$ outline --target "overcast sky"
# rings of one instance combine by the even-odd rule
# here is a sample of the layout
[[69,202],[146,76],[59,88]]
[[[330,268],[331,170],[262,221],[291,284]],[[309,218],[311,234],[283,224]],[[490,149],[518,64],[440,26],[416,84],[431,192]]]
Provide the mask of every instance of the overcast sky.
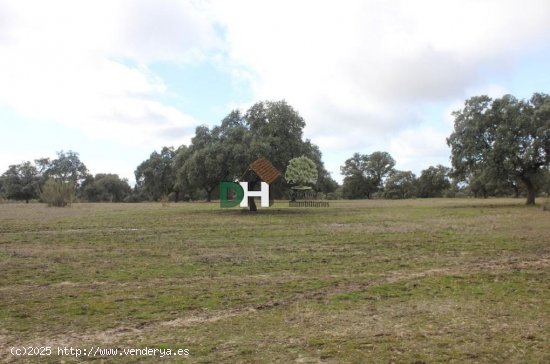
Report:
[[507,93],[526,99],[536,92],[550,93],[550,0],[396,1],[284,1],[238,0],[202,1],[142,0],[112,1],[0,0],[0,174],[13,164],[42,157],[55,157],[56,150],[75,150],[92,173],[117,173],[133,182],[133,171],[153,150],[189,143],[197,124],[217,125],[233,108],[244,110],[256,101],[286,99],[306,120],[305,136],[321,147],[327,168],[340,181],[339,166],[355,152],[388,151],[397,161],[397,168],[415,172],[434,164],[449,165],[449,153],[445,140],[452,130],[451,111],[459,109],[466,98],[484,93],[497,98]]

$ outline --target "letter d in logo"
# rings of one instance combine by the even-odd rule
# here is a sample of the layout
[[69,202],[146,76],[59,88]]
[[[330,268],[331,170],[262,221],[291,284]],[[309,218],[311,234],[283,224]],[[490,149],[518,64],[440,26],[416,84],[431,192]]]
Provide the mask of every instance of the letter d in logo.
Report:
[[[239,183],[231,182],[221,182],[219,187],[220,199],[220,208],[227,208],[234,207],[240,204],[243,199],[244,195],[244,191]],[[228,190],[233,190],[235,194],[233,200],[228,200]]]

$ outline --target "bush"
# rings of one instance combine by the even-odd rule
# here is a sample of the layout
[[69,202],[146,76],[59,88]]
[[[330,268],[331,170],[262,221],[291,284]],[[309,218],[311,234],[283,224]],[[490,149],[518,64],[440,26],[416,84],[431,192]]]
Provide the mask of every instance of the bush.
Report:
[[134,188],[130,194],[124,198],[123,202],[130,203],[135,203],[151,201],[149,195],[142,189]]
[[43,187],[43,191],[41,195],[41,200],[46,203],[50,206],[60,207],[64,207],[71,204],[74,200],[75,190],[73,185],[69,182],[64,182],[52,179],[48,179]]

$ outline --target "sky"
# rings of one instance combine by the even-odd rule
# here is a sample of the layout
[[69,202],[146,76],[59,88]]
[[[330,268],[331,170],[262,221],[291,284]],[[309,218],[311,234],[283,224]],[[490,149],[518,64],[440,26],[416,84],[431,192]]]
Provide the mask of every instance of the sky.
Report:
[[486,94],[495,98],[509,93],[523,100],[536,92],[550,93],[550,0],[467,0],[427,1],[340,0],[336,1],[206,0],[126,0],[62,1],[0,0],[0,174],[13,164],[44,157],[54,158],[57,151],[76,151],[91,173],[116,173],[134,183],[134,169],[154,151],[166,146],[188,145],[198,125],[216,126],[233,109],[245,110],[257,101],[285,99],[306,121],[304,136],[320,147],[326,167],[337,181],[341,181],[340,166],[356,152],[363,154],[386,150],[397,160],[396,168],[419,174],[421,170],[435,164],[450,165],[450,151],[445,140],[453,130],[452,111],[460,109],[469,97]]

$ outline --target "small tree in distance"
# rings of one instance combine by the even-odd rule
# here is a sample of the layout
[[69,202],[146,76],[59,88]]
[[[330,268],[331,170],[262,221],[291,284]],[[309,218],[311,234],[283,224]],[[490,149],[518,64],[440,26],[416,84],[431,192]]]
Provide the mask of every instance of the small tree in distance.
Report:
[[370,198],[372,194],[382,189],[385,179],[394,169],[396,163],[389,153],[380,151],[376,151],[371,154],[363,154],[356,153],[350,158],[346,160],[341,168],[341,174],[345,176],[344,180],[343,189],[344,196],[351,199]]
[[404,171],[394,170],[389,176],[386,181],[385,186],[384,197],[389,198],[396,199],[394,198],[402,199],[414,197],[416,196],[416,186],[417,182],[416,177],[411,171]]
[[285,176],[285,180],[289,183],[298,185],[298,187],[304,187],[308,184],[315,184],[318,178],[318,174],[317,167],[313,161],[305,156],[301,156],[290,160],[286,170]]
[[442,197],[445,190],[451,187],[451,183],[448,176],[449,176],[450,170],[449,168],[441,165],[432,166],[422,171],[420,176],[417,181],[418,187],[418,196],[424,198],[438,197]]

